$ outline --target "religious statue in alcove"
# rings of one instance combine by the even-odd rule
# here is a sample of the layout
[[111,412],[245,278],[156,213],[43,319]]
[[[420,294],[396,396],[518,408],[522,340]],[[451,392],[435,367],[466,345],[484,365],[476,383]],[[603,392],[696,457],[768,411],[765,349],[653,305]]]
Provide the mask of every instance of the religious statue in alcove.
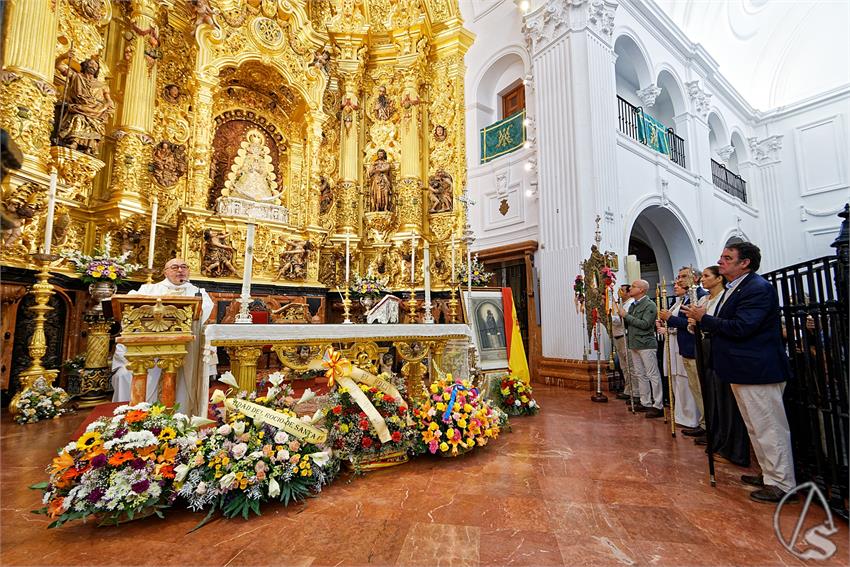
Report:
[[208,229],[204,232],[205,248],[201,272],[208,277],[218,277],[235,275],[237,271],[233,264],[234,248],[228,244],[229,233],[225,231],[220,232],[212,229]]
[[181,177],[187,173],[187,162],[186,149],[184,145],[172,143],[163,139],[155,148],[152,153],[153,160],[151,164],[152,174],[157,183],[165,187],[170,187],[176,184]]
[[373,109],[375,116],[378,120],[385,121],[390,119],[395,110],[394,104],[387,93],[387,90],[385,86],[380,86],[378,89],[378,94],[375,100]]
[[235,197],[252,201],[279,204],[280,192],[277,188],[271,151],[267,145],[264,134],[255,128],[247,131],[227,178],[222,194],[229,197]]
[[375,161],[370,167],[368,174],[370,182],[370,205],[372,211],[386,211],[390,210],[390,203],[392,190],[391,169],[391,165],[387,159],[387,152],[383,149],[379,149],[376,154]]
[[80,73],[68,67],[60,70],[60,72],[67,72],[67,79],[65,97],[68,102],[67,112],[61,122],[58,133],[61,145],[96,156],[99,145],[105,134],[106,123],[109,117],[114,113],[115,105],[111,98],[107,83],[98,79],[101,65],[94,59],[87,59],[80,64]]
[[430,203],[429,212],[433,213],[450,212],[453,208],[453,179],[445,170],[439,169],[435,174],[429,177],[429,201]]
[[286,249],[279,255],[280,264],[277,279],[298,280],[307,278],[307,269],[309,258],[309,254],[314,247],[311,241],[289,240],[286,244]]
[[332,207],[334,200],[333,190],[328,180],[324,177],[320,177],[320,214],[323,215],[327,213]]

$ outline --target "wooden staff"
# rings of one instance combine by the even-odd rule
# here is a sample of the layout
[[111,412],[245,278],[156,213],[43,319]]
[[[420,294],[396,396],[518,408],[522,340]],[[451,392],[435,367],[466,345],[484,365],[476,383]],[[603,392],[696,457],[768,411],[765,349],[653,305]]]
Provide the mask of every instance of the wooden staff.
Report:
[[[670,334],[666,321],[662,321],[665,332],[664,347],[667,364],[669,406],[671,431],[671,435],[675,438],[676,434],[675,427],[675,406],[673,388],[673,378],[670,345]],[[660,314],[662,302],[666,309],[667,303],[666,281],[663,277],[659,294],[659,288],[657,283],[656,298],[656,304],[658,309],[658,313]],[[665,424],[666,422],[666,413],[665,415]]]
[[[629,381],[630,389],[629,401],[632,414],[636,414],[635,409],[634,400],[636,391],[632,373],[631,372],[631,357],[630,350],[628,346],[628,338],[626,334],[625,321],[623,321],[624,334],[623,338],[625,345],[625,368],[624,375],[626,375]],[[622,288],[617,292],[617,296],[615,301],[618,306],[622,307]],[[612,348],[614,341],[612,332]],[[621,366],[623,362],[621,361]]]

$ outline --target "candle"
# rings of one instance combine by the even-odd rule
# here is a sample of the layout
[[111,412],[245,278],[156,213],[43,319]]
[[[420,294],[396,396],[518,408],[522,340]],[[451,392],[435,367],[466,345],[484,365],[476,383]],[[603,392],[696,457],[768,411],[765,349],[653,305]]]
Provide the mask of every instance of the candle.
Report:
[[247,226],[247,231],[244,258],[242,290],[242,297],[245,298],[250,297],[250,290],[252,275],[253,253],[253,248],[255,233],[255,225],[250,223]]
[[411,259],[410,263],[411,267],[411,286],[415,286],[415,260],[416,240],[416,236],[411,234]]
[[456,265],[455,267],[456,259],[455,242],[454,235],[452,235],[451,240],[451,283],[454,283],[456,279]]
[[472,294],[471,296],[472,286],[472,275],[471,250],[471,238],[470,241],[467,245],[467,275],[468,279],[467,283],[468,291],[468,296],[467,307],[468,311],[467,315],[471,325],[472,325],[473,334],[475,331],[474,321],[472,317],[471,305]]
[[50,179],[48,199],[48,205],[45,229],[44,254],[49,255],[51,252],[55,212],[56,190],[58,177],[57,170],[52,167]]
[[350,235],[346,233],[346,241],[345,264],[345,281],[347,287],[349,283],[350,273]]
[[[423,262],[423,269],[425,292],[425,305],[426,309],[430,309],[431,303],[431,285],[430,262],[430,244],[426,239],[424,243]],[[426,322],[430,319],[430,310],[425,315]]]
[[149,270],[153,269],[156,228],[158,212],[158,197],[154,195],[152,206],[150,231],[149,240],[148,262],[147,266]]

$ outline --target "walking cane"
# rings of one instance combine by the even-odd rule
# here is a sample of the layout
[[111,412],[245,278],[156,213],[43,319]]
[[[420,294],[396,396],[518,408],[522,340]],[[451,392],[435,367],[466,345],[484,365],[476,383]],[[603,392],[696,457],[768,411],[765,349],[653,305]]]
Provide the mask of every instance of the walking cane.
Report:
[[[673,377],[671,356],[670,347],[670,331],[665,320],[663,324],[665,331],[664,347],[667,364],[668,386],[669,405],[671,432],[672,437],[676,438],[675,421],[675,405],[673,387]],[[666,309],[667,303],[666,280],[662,278],[659,298],[658,288],[657,286],[656,301],[659,314],[661,309],[659,302],[662,302]]]
[[[624,334],[623,338],[625,346],[625,363],[626,368],[624,373],[627,377],[629,382],[630,388],[629,401],[632,414],[636,414],[634,401],[635,395],[635,386],[631,369],[631,363],[632,365],[630,350],[628,346],[628,338],[626,334],[625,320],[623,323]],[[622,290],[619,290],[617,296],[617,305],[621,307],[622,305]]]
[[[707,452],[710,486],[716,487],[715,465],[713,451],[713,435],[712,430],[710,405],[713,406],[713,401],[707,398],[705,363],[702,350],[703,346],[702,339],[702,333],[697,322],[695,323],[693,330],[695,338],[695,349],[697,373],[700,384],[701,394],[703,398],[703,407],[705,412],[704,419],[705,423]],[[688,287],[688,294],[691,306],[697,306],[697,287],[694,281]]]

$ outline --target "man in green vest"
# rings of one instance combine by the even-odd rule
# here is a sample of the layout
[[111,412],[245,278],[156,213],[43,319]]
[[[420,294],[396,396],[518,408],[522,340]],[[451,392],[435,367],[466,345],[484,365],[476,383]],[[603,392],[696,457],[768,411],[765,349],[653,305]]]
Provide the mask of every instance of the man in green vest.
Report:
[[655,331],[655,321],[657,317],[657,309],[655,303],[646,296],[650,285],[644,280],[635,280],[631,285],[628,294],[634,301],[628,311],[620,305],[617,310],[625,322],[627,333],[627,345],[631,353],[632,362],[640,393],[641,405],[635,410],[647,412],[645,418],[657,418],[663,416],[663,398],[660,375],[656,358],[657,342]]

